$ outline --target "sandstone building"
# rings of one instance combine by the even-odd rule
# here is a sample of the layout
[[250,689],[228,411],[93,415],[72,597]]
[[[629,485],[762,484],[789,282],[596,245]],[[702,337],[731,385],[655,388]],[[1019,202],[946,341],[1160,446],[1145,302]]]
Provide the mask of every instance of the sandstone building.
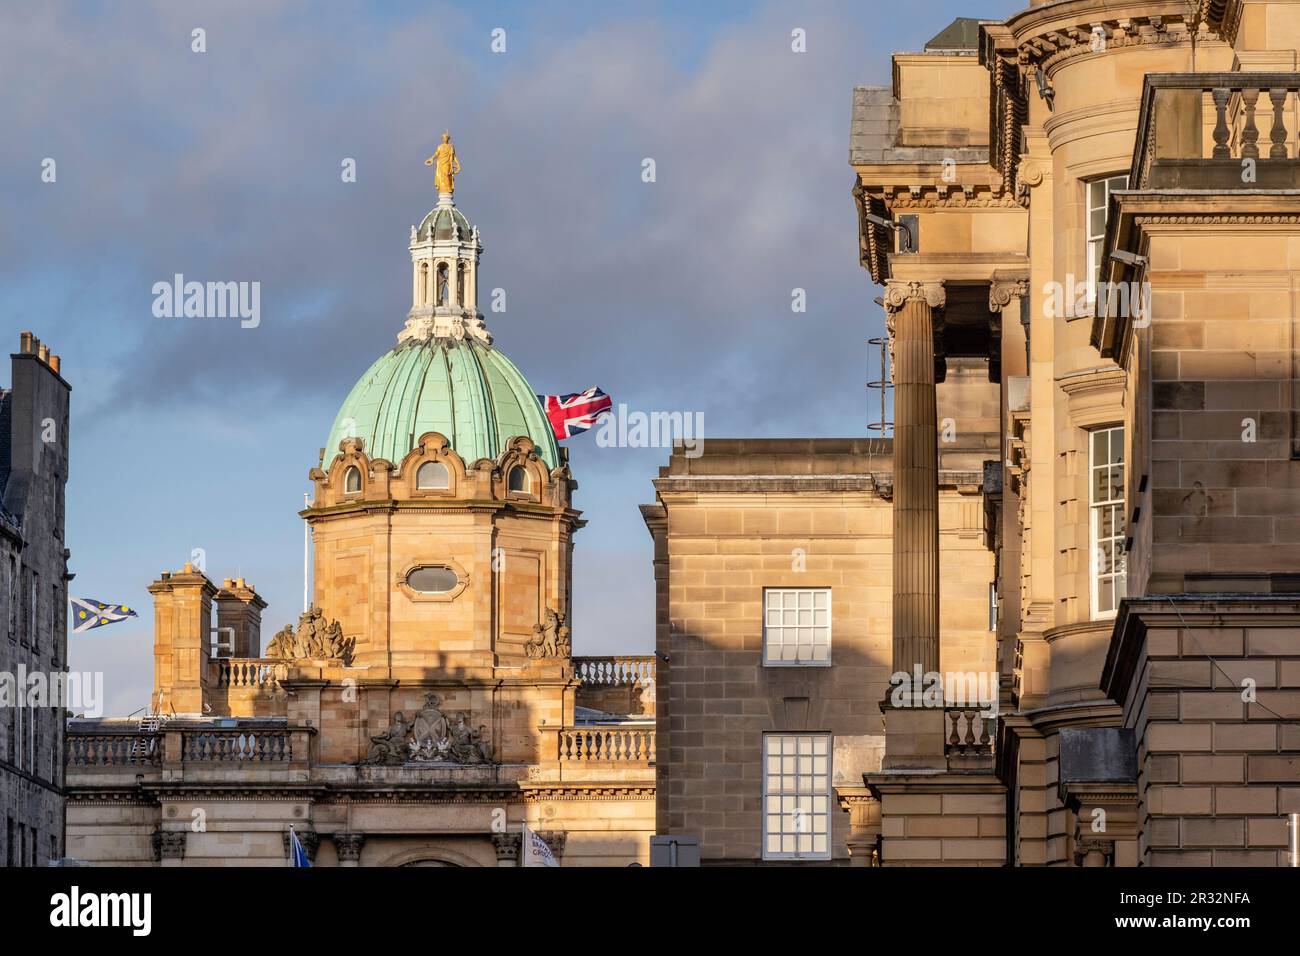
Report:
[[[28,689],[49,686],[50,679],[67,672],[67,552],[64,541],[64,491],[69,469],[68,442],[70,387],[60,374],[60,359],[29,332],[22,332],[19,351],[11,356],[11,388],[0,390],[0,682],[4,682],[4,703],[0,707],[0,805],[4,831],[0,833],[0,864],[7,866],[40,866],[64,856],[65,801],[64,792],[63,712],[60,699],[32,697]],[[41,685],[29,684],[25,677],[40,675]]]
[[250,582],[227,579],[219,585],[191,565],[154,580],[155,662],[152,713],[143,721],[74,721],[69,739],[69,853],[92,862],[138,865],[285,865],[291,825],[318,865],[519,865],[522,825],[540,833],[562,865],[621,865],[646,861],[654,822],[654,667],[651,658],[574,658],[569,623],[573,535],[584,524],[571,499],[576,483],[533,389],[488,333],[477,300],[480,238],[447,191],[411,235],[412,305],[396,344],[365,372],[341,405],[312,478],[315,496],[302,513],[315,538],[311,607],[262,646],[261,621],[267,606]]
[[[894,384],[893,441],[708,441],[699,460],[673,456],[644,512],[655,543],[659,647],[670,656],[659,701],[658,829],[699,837],[703,862],[780,861],[898,865],[1286,865],[1289,816],[1300,812],[1300,594],[1297,296],[1300,282],[1299,4],[1261,0],[1035,2],[1005,22],[958,20],[915,54],[895,54],[891,87],[855,89],[850,143],[861,262],[884,295]],[[976,710],[951,696],[989,670],[998,706]],[[945,690],[936,698],[894,678],[936,673]],[[963,447],[983,460],[953,468],[946,461]],[[972,362],[986,378],[986,392],[969,383]]]

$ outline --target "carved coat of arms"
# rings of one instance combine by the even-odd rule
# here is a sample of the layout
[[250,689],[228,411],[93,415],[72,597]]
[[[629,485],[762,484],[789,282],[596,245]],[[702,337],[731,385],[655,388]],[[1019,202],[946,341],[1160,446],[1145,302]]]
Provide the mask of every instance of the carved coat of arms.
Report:
[[471,727],[466,712],[449,715],[441,709],[441,702],[436,694],[426,694],[426,704],[409,723],[402,711],[394,712],[392,724],[384,733],[373,736],[365,764],[395,765],[413,762],[467,765],[492,763],[491,753],[484,736],[486,725]]

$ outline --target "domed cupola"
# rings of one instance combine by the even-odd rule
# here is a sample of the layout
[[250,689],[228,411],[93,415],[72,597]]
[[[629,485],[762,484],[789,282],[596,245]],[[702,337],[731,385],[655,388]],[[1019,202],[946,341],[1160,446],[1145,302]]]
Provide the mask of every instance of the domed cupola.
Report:
[[484,344],[491,344],[492,338],[485,325],[477,301],[477,266],[482,250],[478,231],[455,206],[451,192],[440,193],[437,205],[426,216],[419,227],[412,227],[409,246],[412,262],[412,305],[399,340],[438,338],[462,339],[470,337]]
[[338,453],[344,438],[362,438],[367,456],[399,463],[424,433],[441,432],[467,465],[481,458],[497,459],[512,437],[528,436],[548,468],[558,467],[560,456],[551,427],[531,386],[513,363],[494,346],[477,303],[477,267],[482,248],[477,228],[456,208],[451,190],[460,165],[446,135],[442,146],[428,162],[438,161],[439,201],[418,226],[411,228],[412,304],[395,348],[379,358],[354,386],[337,415],[326,446],[327,457]]

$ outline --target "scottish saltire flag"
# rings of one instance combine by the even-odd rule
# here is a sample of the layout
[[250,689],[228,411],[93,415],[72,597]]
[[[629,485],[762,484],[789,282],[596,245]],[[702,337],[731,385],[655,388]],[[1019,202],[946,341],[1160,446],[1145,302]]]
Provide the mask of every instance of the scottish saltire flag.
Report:
[[559,863],[545,841],[525,823],[523,827],[523,861],[522,866],[559,867]]
[[306,851],[292,826],[290,826],[290,867],[311,868],[311,863]]
[[557,440],[563,440],[590,429],[601,415],[611,410],[613,400],[598,387],[594,386],[583,392],[563,395],[538,395]]
[[69,598],[73,611],[73,633],[82,633],[98,627],[136,617],[137,613],[126,605],[116,604],[109,604],[91,599]]

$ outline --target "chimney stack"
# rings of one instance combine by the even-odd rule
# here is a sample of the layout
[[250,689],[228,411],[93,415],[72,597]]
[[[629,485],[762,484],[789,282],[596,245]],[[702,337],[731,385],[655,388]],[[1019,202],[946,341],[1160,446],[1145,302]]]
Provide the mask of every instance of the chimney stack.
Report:
[[192,564],[187,562],[183,571],[172,574],[164,573],[148,589],[155,599],[155,669],[154,700],[162,693],[178,714],[195,716],[203,714],[205,693],[207,689],[211,639],[212,599],[217,590],[202,572],[195,571]]
[[222,588],[216,592],[217,625],[222,641],[230,638],[232,658],[257,658],[261,656],[261,642],[260,633],[261,613],[268,605],[242,577],[233,579],[224,579]]

